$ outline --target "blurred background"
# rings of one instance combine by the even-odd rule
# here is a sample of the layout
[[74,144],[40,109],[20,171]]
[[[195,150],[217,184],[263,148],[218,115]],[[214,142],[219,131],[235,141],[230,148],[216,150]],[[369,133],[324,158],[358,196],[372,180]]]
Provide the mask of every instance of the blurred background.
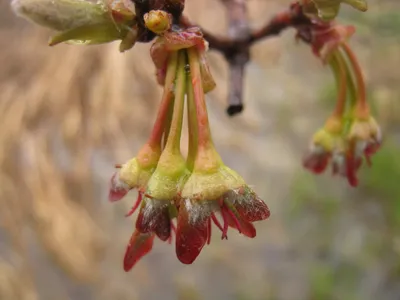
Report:
[[[123,255],[134,226],[134,218],[124,217],[136,197],[135,191],[122,201],[112,204],[107,201],[109,179],[114,171],[113,164],[124,162],[134,156],[150,132],[161,92],[154,79],[154,69],[148,54],[149,45],[136,45],[130,52],[119,54],[118,43],[86,47],[61,45],[51,48],[46,45],[51,32],[33,25],[13,15],[8,0],[0,0],[0,300],[160,300],[400,300],[400,107],[398,102],[400,94],[400,2],[396,0],[369,0],[370,10],[365,14],[343,6],[340,21],[357,25],[357,33],[351,42],[364,69],[371,103],[385,134],[384,148],[373,158],[373,168],[363,167],[359,189],[350,189],[343,179],[326,175],[315,177],[301,168],[301,160],[313,132],[322,125],[335,101],[334,82],[329,70],[314,58],[306,45],[294,43],[294,31],[288,30],[278,38],[270,38],[252,48],[253,61],[247,67],[244,114],[231,119],[225,115],[227,88],[227,65],[219,53],[209,52],[211,68],[219,86],[207,96],[210,119],[217,148],[228,166],[238,171],[269,205],[272,214],[269,220],[256,224],[258,236],[254,239],[248,239],[231,230],[228,241],[221,241],[216,229],[210,246],[205,247],[193,265],[183,265],[176,258],[173,246],[156,241],[152,252],[138,263],[130,273],[124,273],[122,266]],[[187,1],[187,13],[193,21],[220,34],[226,33],[225,12],[218,0]],[[289,1],[248,0],[251,26],[258,27],[275,13],[287,7]]]

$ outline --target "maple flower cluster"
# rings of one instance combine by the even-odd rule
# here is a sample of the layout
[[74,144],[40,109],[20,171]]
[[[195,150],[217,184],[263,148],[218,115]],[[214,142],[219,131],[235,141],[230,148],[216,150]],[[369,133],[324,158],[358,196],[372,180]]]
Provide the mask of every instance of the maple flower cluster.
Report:
[[366,1],[360,0],[332,1],[328,0],[304,0],[304,7],[311,20],[311,24],[298,29],[297,37],[302,39],[310,44],[313,52],[324,64],[330,67],[335,78],[337,87],[337,97],[335,109],[327,119],[323,127],[316,132],[313,136],[309,152],[305,157],[303,163],[304,167],[317,174],[324,172],[330,163],[333,174],[345,177],[350,185],[354,187],[358,185],[358,179],[357,174],[364,160],[371,166],[371,156],[379,150],[382,142],[382,134],[378,124],[370,112],[370,108],[367,101],[366,88],[361,68],[354,53],[350,47],[347,41],[355,32],[354,26],[338,24],[332,20],[337,15],[341,1],[363,11],[367,9]]
[[[123,52],[131,48],[138,42],[151,42],[150,55],[155,66],[157,83],[163,87],[163,92],[152,131],[147,141],[133,158],[122,164],[116,165],[117,170],[111,177],[109,197],[110,202],[119,201],[132,190],[137,190],[137,199],[127,217],[138,211],[133,233],[129,241],[123,261],[124,268],[127,272],[145,255],[151,250],[156,237],[164,242],[171,242],[174,234],[177,259],[186,264],[193,263],[205,245],[210,243],[213,223],[222,233],[221,238],[226,240],[229,227],[250,238],[257,236],[253,222],[267,219],[270,215],[268,207],[235,171],[226,166],[215,148],[209,124],[205,95],[216,87],[207,59],[208,44],[199,28],[195,26],[183,26],[180,19],[184,6],[184,0],[107,0],[95,3],[78,0],[13,0],[12,5],[16,13],[40,25],[50,28],[58,32],[48,41],[51,46],[64,43],[89,45],[120,41],[119,51]],[[330,163],[334,173],[345,176],[353,187],[357,185],[357,172],[364,158],[369,162],[371,156],[379,149],[381,142],[380,130],[374,118],[370,115],[362,72],[354,54],[346,41],[355,32],[354,27],[338,25],[333,20],[338,13],[341,2],[346,3],[362,11],[368,8],[363,0],[303,0],[295,2],[310,21],[307,25],[297,27],[297,37],[311,45],[313,53],[332,69],[338,88],[336,108],[322,128],[314,135],[309,152],[304,160],[304,166],[315,173],[322,173]],[[181,154],[181,137],[185,107],[187,111],[189,139],[187,157]]]
[[[124,263],[125,270],[129,270],[138,260],[151,249],[155,235],[162,241],[170,241],[175,231],[176,237],[176,254],[181,263],[192,264],[206,243],[210,243],[212,222],[222,231],[222,238],[227,238],[227,232],[230,227],[251,238],[256,237],[256,231],[252,223],[269,217],[269,210],[267,206],[235,171],[226,166],[217,152],[212,141],[204,95],[215,87],[214,80],[209,70],[206,54],[207,44],[199,28],[193,27],[185,29],[173,28],[170,17],[166,12],[160,10],[147,13],[144,17],[146,27],[158,34],[150,50],[151,56],[156,67],[157,81],[165,87],[157,119],[150,138],[140,151],[137,156],[121,166],[111,179],[110,200],[115,201],[120,199],[132,189],[138,189],[138,198],[129,215],[139,208],[139,212],[135,225],[135,231],[132,236],[125,254]],[[185,98],[187,103],[189,134],[188,156],[183,158],[180,141]],[[172,116],[168,119],[168,113],[173,105]],[[216,213],[220,214],[222,222],[218,220]]]

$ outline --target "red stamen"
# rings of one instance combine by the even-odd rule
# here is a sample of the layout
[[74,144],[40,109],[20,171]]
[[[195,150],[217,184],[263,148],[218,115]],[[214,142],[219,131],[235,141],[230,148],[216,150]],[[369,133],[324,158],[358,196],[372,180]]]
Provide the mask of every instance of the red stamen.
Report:
[[122,168],[122,164],[115,164],[115,166],[114,167],[118,169]]
[[349,183],[352,187],[356,187],[358,184],[358,180],[357,175],[356,173],[359,167],[354,154],[354,142],[352,142],[349,148],[349,150],[346,156],[346,175]]
[[173,233],[177,234],[176,233],[176,228],[173,222],[171,221],[170,225],[171,227],[171,232],[169,237],[167,241],[169,245],[170,243],[171,245],[173,238]]
[[208,218],[208,229],[207,227],[208,233],[207,244],[209,245],[211,241],[211,218]]
[[231,217],[234,222],[235,225],[239,232],[240,233],[242,233],[242,230],[241,225],[237,217],[229,208],[225,206],[226,212]]
[[176,227],[172,221],[171,222],[171,230],[175,235],[176,233]]
[[223,220],[224,223],[222,233],[221,239],[228,239],[227,234],[228,229],[229,227],[229,223],[227,213],[223,208],[222,206],[221,208],[221,213]]
[[223,232],[223,228],[219,221],[213,212],[211,215],[211,218],[214,223],[221,231],[222,232]]
[[125,217],[129,217],[130,216],[136,211],[139,206],[141,202],[143,197],[143,193],[139,191],[138,194],[138,196],[136,201],[134,205],[131,209],[125,216]]

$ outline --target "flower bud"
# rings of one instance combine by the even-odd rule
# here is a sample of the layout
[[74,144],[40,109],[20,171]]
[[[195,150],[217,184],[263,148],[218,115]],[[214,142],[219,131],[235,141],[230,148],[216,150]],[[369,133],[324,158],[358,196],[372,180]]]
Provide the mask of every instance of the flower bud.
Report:
[[13,0],[11,5],[15,13],[39,25],[44,26],[59,31],[64,31],[83,26],[96,24],[109,23],[111,20],[104,5],[87,1],[75,0]]
[[145,26],[150,30],[157,34],[161,34],[170,29],[171,23],[172,23],[172,19],[171,15],[164,11],[160,10],[152,10],[144,15],[144,18]]
[[12,6],[16,14],[25,18],[37,24],[61,32],[50,39],[49,45],[53,46],[63,42],[85,45],[106,43],[117,40],[123,40],[124,42],[120,49],[125,50],[132,47],[134,43],[133,39],[137,39],[135,34],[136,29],[131,28],[130,24],[134,17],[134,13],[127,8],[123,10],[121,6],[115,7],[115,10],[100,3],[94,3],[86,1],[76,0],[12,0]]

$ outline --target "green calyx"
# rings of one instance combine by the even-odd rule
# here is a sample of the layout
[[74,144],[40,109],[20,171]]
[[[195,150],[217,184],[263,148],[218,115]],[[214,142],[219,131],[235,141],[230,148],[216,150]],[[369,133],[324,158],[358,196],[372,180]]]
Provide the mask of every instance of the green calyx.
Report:
[[144,188],[147,184],[150,178],[154,172],[157,166],[161,153],[161,148],[158,146],[152,146],[147,143],[142,148],[138,153],[137,157],[133,158],[121,166],[119,173],[119,177],[121,181],[125,182],[130,188]]
[[187,182],[185,184],[181,194],[182,198],[186,199],[186,198],[202,200],[217,200],[228,191],[237,189],[245,185],[245,181],[236,172],[224,165],[221,165],[218,169],[208,170],[209,171],[204,170],[200,171],[194,170]]

